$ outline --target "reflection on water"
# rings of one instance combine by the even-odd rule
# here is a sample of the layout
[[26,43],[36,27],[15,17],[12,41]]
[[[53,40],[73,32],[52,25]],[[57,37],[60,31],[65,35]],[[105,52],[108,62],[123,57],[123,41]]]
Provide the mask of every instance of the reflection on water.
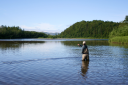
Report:
[[[105,45],[109,45],[108,41],[104,40],[99,41],[93,40],[89,41],[88,39],[86,42],[87,45],[95,46],[96,45],[100,45],[100,46],[102,45],[107,46]],[[84,42],[82,41],[62,41],[62,42],[64,45],[75,46],[78,44],[82,44]]]
[[113,43],[109,43],[110,46],[117,46],[121,47],[128,48],[128,44],[121,44]]
[[127,85],[128,83],[128,48],[123,46],[116,45],[114,46],[108,43],[107,41],[103,40],[85,40],[87,43],[90,54],[89,53],[90,59],[90,61],[81,61],[81,48],[77,46],[78,42],[81,45],[83,40],[75,40],[77,41],[71,40],[47,40],[35,41],[37,40],[29,41],[31,40],[27,41],[17,40],[19,41],[8,41],[4,42],[4,41],[0,42],[0,85],[67,85],[84,85],[88,84],[95,85],[105,85],[103,84],[112,85]]
[[21,44],[13,42],[0,42],[0,49],[4,50],[9,49],[13,49],[20,48],[21,47],[23,43]]
[[89,61],[82,61],[81,72],[83,73],[81,74],[84,78],[86,75],[87,70],[88,72]]
[[42,42],[36,41],[4,41],[0,42],[0,49],[4,50],[9,49],[16,49],[20,48],[26,44],[36,44],[45,43],[45,41],[40,41]]

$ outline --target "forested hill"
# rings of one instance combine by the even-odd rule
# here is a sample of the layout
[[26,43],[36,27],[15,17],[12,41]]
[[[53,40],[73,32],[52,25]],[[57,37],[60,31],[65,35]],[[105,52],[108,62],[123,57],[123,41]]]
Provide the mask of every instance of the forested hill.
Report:
[[64,38],[85,38],[89,37],[98,38],[107,38],[109,37],[109,33],[114,29],[112,28],[119,28],[117,27],[121,24],[117,22],[108,21],[94,20],[92,21],[85,21],[77,22],[62,32],[59,36],[59,37]]
[[33,38],[44,37],[45,38],[49,36],[45,34],[46,33],[32,31],[25,31],[23,30],[19,27],[12,26],[14,27],[5,26],[1,25],[3,26],[0,26],[0,39],[9,39],[22,38]]

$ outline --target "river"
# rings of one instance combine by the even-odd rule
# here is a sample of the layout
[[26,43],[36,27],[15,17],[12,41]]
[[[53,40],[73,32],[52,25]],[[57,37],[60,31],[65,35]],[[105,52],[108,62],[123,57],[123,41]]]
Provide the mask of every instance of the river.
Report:
[[[113,44],[109,44],[107,40],[108,39],[0,39],[0,85],[89,85],[128,85],[128,46],[119,45]],[[82,41],[86,41],[89,51],[89,53],[90,61],[81,61],[81,55],[82,57],[81,51],[81,47],[78,47],[77,44],[82,44]]]

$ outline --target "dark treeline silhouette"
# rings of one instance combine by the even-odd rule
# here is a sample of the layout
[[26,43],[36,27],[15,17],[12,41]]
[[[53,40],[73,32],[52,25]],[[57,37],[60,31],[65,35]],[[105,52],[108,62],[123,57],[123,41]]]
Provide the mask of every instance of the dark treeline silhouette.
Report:
[[33,38],[44,37],[44,38],[48,37],[48,35],[44,33],[40,32],[30,31],[25,31],[21,29],[21,28],[17,26],[18,27],[14,26],[12,27],[6,26],[2,26],[4,25],[0,26],[0,39],[8,39],[21,38]]
[[74,24],[62,32],[59,36],[59,37],[63,38],[67,37],[65,38],[85,38],[89,37],[98,38],[107,38],[109,37],[109,33],[114,29],[112,28],[118,28],[118,27],[121,23],[109,21],[94,20],[92,21],[84,21],[78,22]]

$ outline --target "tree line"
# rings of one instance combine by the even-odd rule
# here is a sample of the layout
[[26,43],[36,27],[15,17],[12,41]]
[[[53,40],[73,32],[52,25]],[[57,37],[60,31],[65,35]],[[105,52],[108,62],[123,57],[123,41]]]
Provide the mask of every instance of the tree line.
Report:
[[128,24],[127,24],[123,26],[121,26],[118,28],[112,30],[109,34],[109,38],[112,38],[118,36],[128,36]]
[[[128,23],[125,23],[124,26],[120,26],[120,27],[112,30],[109,35],[109,42],[112,43],[117,43],[124,44],[128,44]],[[125,20],[125,22],[126,22],[126,21]]]
[[62,32],[61,33],[58,37],[63,38],[85,38],[89,37],[96,38],[109,38],[109,33],[114,29],[119,29],[117,28],[122,27],[126,25],[127,23],[128,25],[128,16],[126,16],[124,21],[123,22],[119,22],[105,21],[100,20],[86,21],[82,20],[84,21],[76,22],[76,23],[72,25],[68,28]]
[[29,31],[25,31],[20,28],[21,27],[15,26],[11,26],[13,27],[7,26],[2,26],[4,25],[0,26],[0,39],[8,39],[21,38],[36,38],[40,37],[47,38],[48,36],[48,35],[42,32]]
[[116,22],[108,21],[94,20],[92,21],[84,21],[78,22],[74,24],[62,32],[59,36],[59,37],[64,38],[64,37],[69,38],[85,38],[89,37],[102,38],[108,38],[109,36],[109,31],[110,33],[113,29],[114,28],[119,26],[119,25],[118,21],[116,24]]

